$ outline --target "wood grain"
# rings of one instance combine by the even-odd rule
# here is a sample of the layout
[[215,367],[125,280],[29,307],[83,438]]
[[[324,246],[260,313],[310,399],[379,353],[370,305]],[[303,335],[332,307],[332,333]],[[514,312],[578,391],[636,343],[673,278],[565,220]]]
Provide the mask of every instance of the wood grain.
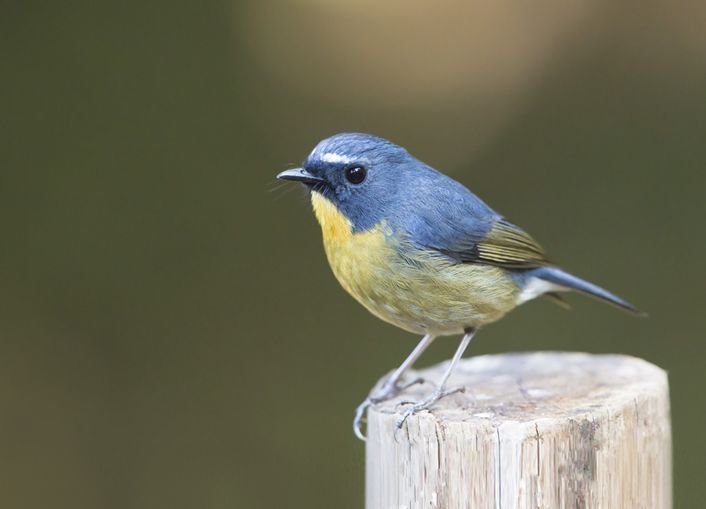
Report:
[[460,362],[448,386],[464,385],[465,391],[442,400],[430,411],[411,417],[400,430],[396,425],[405,400],[418,400],[430,394],[446,363],[407,375],[424,377],[428,382],[408,389],[396,399],[380,404],[368,412],[368,439],[366,447],[366,505],[367,509],[462,508],[525,508],[671,509],[671,438],[667,376],[663,370],[642,360],[628,356],[573,353],[532,353],[474,357]]

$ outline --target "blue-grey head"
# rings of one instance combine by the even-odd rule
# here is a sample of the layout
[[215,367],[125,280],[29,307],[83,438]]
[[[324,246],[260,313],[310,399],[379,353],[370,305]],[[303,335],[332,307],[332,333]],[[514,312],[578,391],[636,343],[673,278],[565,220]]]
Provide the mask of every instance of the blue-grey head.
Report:
[[398,211],[410,189],[410,184],[436,172],[411,156],[405,149],[383,138],[361,133],[344,133],[335,135],[320,142],[305,160],[302,167],[285,171],[279,174],[276,178],[301,182],[314,192],[318,192],[334,204],[350,221],[355,232],[366,230]]

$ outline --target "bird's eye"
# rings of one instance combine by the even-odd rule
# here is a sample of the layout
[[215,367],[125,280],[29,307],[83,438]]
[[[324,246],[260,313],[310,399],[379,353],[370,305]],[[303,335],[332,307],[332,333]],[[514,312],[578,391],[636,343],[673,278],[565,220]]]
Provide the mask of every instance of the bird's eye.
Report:
[[360,184],[365,180],[367,172],[365,168],[361,166],[355,166],[353,167],[346,168],[345,173],[346,178],[350,183],[355,184]]

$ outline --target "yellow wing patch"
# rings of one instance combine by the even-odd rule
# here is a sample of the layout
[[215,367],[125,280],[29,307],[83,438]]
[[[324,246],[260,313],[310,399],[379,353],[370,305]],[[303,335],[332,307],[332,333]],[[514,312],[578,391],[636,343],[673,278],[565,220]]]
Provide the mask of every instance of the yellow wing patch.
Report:
[[530,268],[550,264],[542,247],[529,235],[518,227],[504,220],[500,220],[494,224],[491,230],[484,239],[477,246],[479,261],[511,268]]

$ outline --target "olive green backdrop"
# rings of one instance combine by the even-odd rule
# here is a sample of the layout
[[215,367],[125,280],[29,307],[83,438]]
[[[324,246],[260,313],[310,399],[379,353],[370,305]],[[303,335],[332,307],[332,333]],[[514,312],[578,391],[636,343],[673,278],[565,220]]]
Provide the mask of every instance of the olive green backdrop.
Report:
[[[391,138],[422,159],[460,179],[502,213],[534,234],[565,267],[612,289],[651,313],[644,321],[586,299],[572,297],[570,313],[543,301],[530,303],[483,332],[470,355],[521,350],[568,350],[629,353],[668,369],[672,388],[676,507],[697,507],[703,502],[706,442],[704,309],[705,285],[706,40],[703,14],[674,2],[616,3],[441,2],[280,0],[275,2],[68,2],[1,2],[0,13],[0,506],[23,508],[256,508],[363,507],[364,448],[349,429],[354,408],[377,378],[401,361],[418,339],[372,318],[339,288],[328,269],[304,191],[275,182],[274,173],[299,163],[319,139],[339,131],[363,130]],[[426,364],[449,358],[457,343],[442,338],[423,359]]]

